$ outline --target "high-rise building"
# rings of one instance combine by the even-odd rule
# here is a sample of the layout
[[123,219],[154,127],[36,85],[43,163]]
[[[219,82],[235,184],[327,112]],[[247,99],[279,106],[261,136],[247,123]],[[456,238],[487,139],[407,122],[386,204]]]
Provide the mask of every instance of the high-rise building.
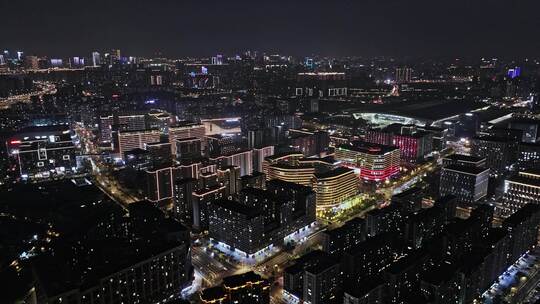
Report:
[[110,143],[112,140],[112,127],[114,124],[114,117],[111,115],[103,115],[105,116],[100,116],[99,121],[99,127],[100,141],[104,143]]
[[213,135],[209,135],[205,137],[207,144],[207,154],[211,157],[218,157],[222,155],[226,155],[234,152],[237,150],[234,142],[234,138],[231,136],[226,136],[219,134],[215,134]]
[[265,141],[264,134],[264,130],[262,129],[250,129],[252,130],[248,130],[247,134],[248,142],[248,148],[252,149],[256,147],[259,147],[263,145]]
[[112,49],[110,55],[110,64],[115,64],[120,63],[121,59],[121,53],[120,49]]
[[532,168],[540,168],[540,143],[529,143],[521,142],[518,146],[518,153],[517,160],[516,164],[518,169],[522,170]]
[[313,184],[313,189],[316,194],[317,210],[327,210],[337,206],[342,203],[347,199],[357,194],[358,192],[358,183],[359,181],[357,176],[352,169],[350,169],[343,167],[342,167],[323,173],[318,173],[314,175]]
[[190,138],[176,139],[176,159],[180,161],[186,161],[195,160],[201,158],[202,154],[202,148],[201,139],[194,137],[188,137]]
[[323,240],[322,245],[324,251],[330,254],[335,255],[343,252],[365,240],[366,236],[366,225],[365,220],[357,217],[346,222],[343,226],[329,230],[325,230],[322,235]]
[[192,178],[185,178],[183,179],[179,179],[174,181],[174,186],[173,214],[176,219],[188,227],[193,227],[193,193],[197,188],[197,180]]
[[124,131],[119,130],[114,132],[114,146],[116,151],[120,157],[124,157],[124,152],[132,150],[137,148],[144,149],[146,144],[152,143],[159,142],[161,137],[161,133],[159,130],[151,129],[146,130]]
[[112,141],[112,135],[113,131],[119,130],[124,131],[131,131],[146,130],[146,115],[142,113],[134,113],[132,114],[124,114],[104,115],[100,116],[99,124],[100,136],[100,140],[105,143]]
[[172,146],[172,154],[176,156],[176,140],[179,139],[196,138],[203,142],[205,133],[205,128],[202,124],[186,122],[183,122],[173,126],[170,126],[168,131],[169,141]]
[[149,153],[150,159],[153,167],[158,167],[170,165],[172,160],[170,142],[155,142],[153,143],[149,143],[145,144],[145,148]]
[[222,243],[229,248],[248,258],[253,258],[257,252],[270,248],[274,245],[282,245],[286,237],[291,234],[313,224],[315,220],[315,194],[310,188],[277,180],[267,182],[267,190],[248,188],[241,190],[238,201],[222,200],[218,202],[214,201],[209,208],[209,235],[211,239]]
[[490,170],[484,168],[459,165],[450,165],[442,168],[440,178],[440,186],[439,190],[441,196],[452,195],[456,196],[459,202],[471,205],[486,197],[488,190],[489,174]]
[[264,234],[264,215],[261,209],[234,201],[228,200],[219,200],[211,203],[209,213],[209,233],[211,238],[216,240],[225,244],[235,251],[240,252],[245,256],[251,256],[266,246]]
[[296,150],[302,152],[305,156],[309,156],[322,153],[328,149],[330,141],[330,138],[328,132],[322,131],[310,131],[294,129],[289,129],[289,134],[291,137],[291,147]]
[[487,167],[491,169],[491,174],[497,176],[502,174],[507,171],[512,164],[516,161],[518,149],[517,141],[507,138],[491,136],[481,136],[477,137],[474,137],[471,142],[471,154],[478,157],[486,158]]
[[337,303],[340,293],[342,285],[342,280],[339,269],[339,264],[330,254],[317,250],[309,253],[297,259],[293,265],[288,267],[284,271],[284,293],[294,297],[305,303]]
[[215,158],[210,158],[210,161],[221,166],[236,166],[240,168],[240,172],[241,176],[253,174],[253,150],[244,150],[242,151],[233,152],[226,155],[222,155]]
[[[225,186],[225,193],[224,193],[226,197],[230,197],[237,194],[240,190],[240,168],[236,166],[225,166],[217,169],[217,173],[218,179],[221,185]],[[249,176],[248,174],[244,176]]]
[[263,147],[253,148],[253,168],[254,172],[263,172],[263,162],[266,157],[274,155],[274,146],[267,146]]
[[26,69],[38,69],[39,67],[39,60],[37,56],[26,56],[24,59],[24,65]]
[[[226,186],[220,185],[216,184],[211,186],[201,187],[193,193],[193,229],[197,231],[203,231],[208,230],[209,226],[210,207],[211,203],[221,199],[225,197]],[[217,180],[217,173],[216,178]]]
[[522,255],[533,247],[537,245],[538,234],[540,222],[540,205],[537,203],[525,205],[520,209],[505,219],[502,226],[509,233],[510,239],[510,251],[507,257],[507,264],[509,265],[517,260]]
[[404,68],[396,68],[395,77],[395,81],[398,83],[407,83],[411,81],[412,77],[412,69],[407,67],[402,67]]
[[214,65],[223,65],[223,55],[219,54],[211,58],[211,64]]
[[99,52],[95,51],[93,52],[92,53],[92,63],[94,67],[100,66],[101,64],[101,56]]
[[374,129],[366,131],[365,141],[382,145],[389,145],[398,147],[400,151],[400,156],[402,161],[415,164],[414,163],[421,161],[433,151],[433,144],[432,133],[424,131],[413,125],[404,125],[396,123],[388,126],[382,129]]
[[169,200],[173,199],[174,191],[174,182],[176,178],[176,170],[172,167],[169,166],[167,167],[152,169],[146,171],[147,185],[146,199],[154,203],[161,204],[167,204]]
[[540,172],[537,170],[527,170],[525,171],[521,171],[506,179],[504,183],[504,192],[502,200],[498,207],[498,210],[501,216],[506,217],[511,215],[528,204],[540,204]]

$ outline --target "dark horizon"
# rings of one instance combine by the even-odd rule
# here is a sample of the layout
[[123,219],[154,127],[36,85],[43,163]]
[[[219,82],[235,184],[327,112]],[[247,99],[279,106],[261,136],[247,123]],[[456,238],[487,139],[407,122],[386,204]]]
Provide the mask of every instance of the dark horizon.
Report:
[[327,56],[390,56],[435,57],[440,56],[533,57],[540,53],[540,21],[538,17],[539,1],[504,2],[500,1],[469,1],[459,0],[448,3],[436,3],[422,0],[404,1],[300,1],[278,1],[259,3],[241,0],[236,2],[210,1],[204,3],[192,1],[117,1],[113,2],[98,0],[81,6],[65,0],[43,1],[22,0],[0,2],[0,11],[4,12],[0,25],[3,31],[0,49],[23,50],[27,54],[54,56],[86,56],[90,51],[118,48],[125,54],[137,56],[150,56],[160,53],[168,57],[205,56],[220,53],[232,55],[245,50],[289,54],[297,56],[316,54]]

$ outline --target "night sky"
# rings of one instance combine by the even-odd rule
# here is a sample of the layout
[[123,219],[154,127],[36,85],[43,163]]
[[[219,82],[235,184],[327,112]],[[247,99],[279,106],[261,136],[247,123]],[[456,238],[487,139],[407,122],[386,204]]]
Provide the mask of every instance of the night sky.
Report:
[[160,52],[167,56],[208,55],[219,53],[232,54],[248,49],[296,55],[317,54],[335,56],[347,55],[448,56],[540,56],[540,0],[430,0],[357,0],[353,1],[329,0],[248,1],[176,0],[130,0],[83,0],[0,0],[0,49],[23,49],[28,54],[56,56],[88,55],[90,51],[119,48],[127,55],[152,55]]

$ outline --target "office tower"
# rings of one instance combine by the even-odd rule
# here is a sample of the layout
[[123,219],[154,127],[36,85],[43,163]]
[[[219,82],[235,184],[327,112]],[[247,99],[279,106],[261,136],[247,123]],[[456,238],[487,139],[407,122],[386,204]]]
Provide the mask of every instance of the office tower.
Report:
[[4,55],[2,54],[0,54],[0,65],[2,65],[6,64],[6,59]]
[[439,190],[441,196],[452,195],[456,196],[459,202],[471,205],[477,202],[487,196],[490,169],[458,165],[450,165],[442,168],[440,178],[440,186]]
[[297,259],[292,266],[287,267],[284,271],[284,292],[306,303],[338,303],[338,297],[340,293],[342,280],[339,269],[339,263],[329,254],[319,250],[315,250]]
[[474,137],[471,142],[471,154],[478,157],[486,158],[487,167],[491,169],[491,175],[497,176],[502,174],[507,171],[510,166],[516,161],[517,155],[517,147],[518,149],[517,141],[507,138],[491,136],[481,136],[477,137]]
[[482,168],[486,168],[487,164],[486,162],[486,158],[466,155],[453,153],[453,154],[447,156],[442,159],[443,164],[443,168],[444,167],[451,165],[458,165],[470,167]]
[[202,304],[270,304],[270,283],[252,271],[245,273],[224,278],[222,284],[218,286],[206,289],[200,292],[199,297]]
[[19,177],[23,179],[44,179],[61,177],[77,172],[77,162],[76,158],[79,152],[76,146],[72,141],[70,131],[67,127],[56,127],[52,128],[44,127],[36,127],[24,129],[10,137],[7,141],[7,149],[10,154],[16,161],[19,172]]
[[505,217],[509,216],[522,208],[528,204],[540,204],[540,172],[537,170],[525,170],[517,173],[506,179],[504,183],[504,192],[503,197],[498,207],[501,216]]
[[159,142],[161,137],[161,131],[153,129],[148,130],[122,131],[119,130],[114,132],[114,137],[113,135],[115,149],[119,156],[119,157],[123,157],[125,152],[138,148],[140,149],[144,149],[146,144],[152,143]]
[[37,56],[26,56],[24,59],[24,65],[26,69],[38,69],[39,67],[39,60]]
[[202,142],[204,139],[205,130],[204,125],[196,123],[186,122],[182,122],[170,127],[168,131],[169,141],[172,146],[172,154],[176,156],[176,140],[178,139],[197,138]]
[[358,178],[352,169],[350,169],[343,167],[342,167],[323,173],[315,173],[313,181],[313,189],[316,194],[316,202],[317,210],[327,210],[337,206],[342,203],[347,199],[357,194],[358,192]]
[[263,165],[262,164],[263,169],[263,173],[267,176],[267,180],[269,179],[268,175],[270,175],[268,171],[271,165],[280,164],[287,164],[293,166],[298,165],[299,161],[299,159],[303,158],[303,154],[299,152],[287,152],[285,153],[275,154],[264,158]]
[[411,81],[412,77],[412,69],[407,67],[402,67],[404,68],[396,68],[395,77],[396,82],[399,83],[408,83]]
[[202,157],[202,150],[201,139],[194,137],[188,137],[190,138],[176,139],[176,159],[182,162],[187,161],[196,160]]
[[155,142],[153,143],[149,143],[145,144],[145,148],[149,153],[150,158],[153,166],[157,168],[157,167],[170,165],[172,160],[170,142]]
[[382,181],[390,178],[399,173],[400,155],[400,150],[395,147],[369,143],[365,142],[356,142],[352,145],[341,145],[335,148],[335,156],[336,160],[341,162],[345,166],[361,170],[360,171],[360,177],[365,180],[372,181]]
[[94,67],[100,66],[101,64],[101,56],[99,52],[95,51],[93,52],[92,53],[92,63]]
[[274,146],[266,146],[264,147],[259,147],[253,148],[253,171],[256,172],[263,172],[263,164],[264,160],[266,157],[274,155]]

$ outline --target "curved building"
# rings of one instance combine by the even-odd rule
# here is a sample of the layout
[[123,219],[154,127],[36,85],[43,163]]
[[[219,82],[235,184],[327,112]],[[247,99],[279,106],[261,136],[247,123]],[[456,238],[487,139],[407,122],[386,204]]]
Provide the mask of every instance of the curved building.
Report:
[[352,169],[342,167],[323,173],[315,174],[313,181],[313,189],[316,194],[316,204],[317,210],[322,210],[331,208],[337,206],[345,200],[357,194],[358,190],[358,178]]

